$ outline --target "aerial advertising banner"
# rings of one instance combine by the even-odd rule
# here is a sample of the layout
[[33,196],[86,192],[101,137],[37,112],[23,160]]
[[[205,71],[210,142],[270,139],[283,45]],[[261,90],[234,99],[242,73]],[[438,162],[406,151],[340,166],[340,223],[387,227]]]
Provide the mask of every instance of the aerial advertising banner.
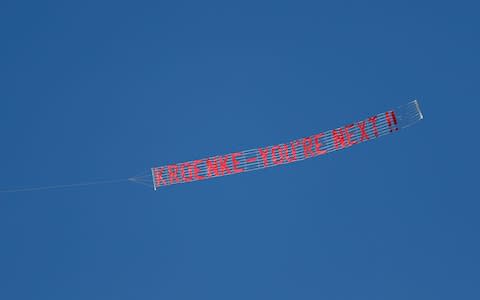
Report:
[[184,162],[151,168],[154,190],[175,184],[185,183],[247,172],[291,163],[328,154],[334,151],[343,149],[396,132],[414,124],[423,118],[418,102],[415,100],[399,108],[374,115],[358,121],[349,123],[341,127],[321,132],[284,143],[231,153]]
[[151,168],[151,170],[130,178],[92,181],[68,184],[61,184],[31,187],[0,189],[0,193],[12,193],[74,188],[104,184],[122,183],[128,181],[150,186],[152,181],[154,190],[175,184],[198,181],[257,170],[291,163],[325,155],[331,152],[343,149],[396,132],[412,125],[423,119],[418,102],[415,100],[396,109],[373,115],[358,121],[349,123],[343,126],[287,142],[269,146],[264,146],[249,150],[241,151],[194,160]]

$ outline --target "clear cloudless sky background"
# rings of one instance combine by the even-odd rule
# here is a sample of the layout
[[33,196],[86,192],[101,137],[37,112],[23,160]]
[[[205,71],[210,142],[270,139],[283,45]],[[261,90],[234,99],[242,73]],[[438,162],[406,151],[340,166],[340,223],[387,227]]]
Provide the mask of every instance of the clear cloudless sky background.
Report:
[[419,99],[426,120],[397,134],[316,159],[277,168],[172,187],[159,191],[129,182],[72,189],[17,193],[0,193],[0,299],[450,299],[480,299],[479,252],[478,139],[480,24],[476,1],[130,1],[0,1],[0,189],[127,178],[155,166],[281,142],[326,130]]

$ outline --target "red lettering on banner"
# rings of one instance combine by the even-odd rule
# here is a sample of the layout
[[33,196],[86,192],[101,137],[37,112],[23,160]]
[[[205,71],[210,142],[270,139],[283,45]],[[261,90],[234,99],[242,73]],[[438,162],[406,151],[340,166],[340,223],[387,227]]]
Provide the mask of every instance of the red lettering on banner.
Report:
[[[392,114],[393,121],[395,125],[398,125],[395,113],[394,111],[391,111],[391,116]],[[395,129],[398,130],[398,128]]]
[[195,160],[193,165],[194,173],[194,178],[197,180],[203,180],[204,178],[204,176],[199,175],[200,171],[199,167],[197,166],[202,163],[203,163],[203,160]]
[[367,120],[371,123],[375,136],[378,137],[379,135],[376,123],[377,121],[377,116],[373,116],[371,117]]
[[[184,182],[188,182],[192,181],[193,177],[192,171],[192,167],[191,163],[187,162],[181,164],[181,175],[182,179]],[[189,176],[185,176],[186,170],[187,167],[189,174]]]
[[393,131],[392,126],[392,121],[390,116],[390,112],[386,112],[385,115],[388,125],[390,129],[390,133],[391,132]]
[[244,171],[244,169],[243,168],[239,168],[239,161],[236,159],[238,158],[243,155],[242,154],[241,152],[237,152],[232,154],[232,158],[233,172],[235,173],[239,173]]
[[324,135],[323,133],[319,133],[319,134],[314,135],[315,149],[316,154],[318,155],[322,155],[327,153],[327,151],[325,150],[320,149],[322,145],[322,142],[320,140],[323,136]]
[[312,139],[309,137],[307,137],[303,139],[303,146],[304,158],[308,158],[315,155],[314,154],[312,148]]
[[279,146],[279,153],[282,160],[282,162],[287,162],[288,150],[288,145],[286,144],[282,144],[280,145]]
[[179,180],[177,176],[178,170],[178,166],[176,165],[169,165],[168,168],[169,178],[170,184],[179,182]]
[[267,167],[268,165],[268,157],[269,149],[268,147],[264,149],[260,148],[258,149],[261,156],[262,156],[264,167]]
[[284,144],[285,157],[288,163],[293,162],[297,160],[296,149],[297,144],[298,146],[298,141],[294,141],[290,143],[291,150],[290,153],[291,153],[289,156],[288,145]]
[[212,177],[212,172],[214,177],[219,175],[219,173],[217,161],[213,160],[212,162],[210,159],[207,159],[206,163],[207,169],[207,175],[208,177]]
[[361,142],[362,142],[369,139],[369,137],[366,131],[366,121],[362,121],[357,123],[357,127],[359,128],[361,136],[360,141]]
[[350,124],[346,126],[345,125],[344,132],[347,139],[347,145],[350,146],[356,144],[357,142],[356,140],[352,139],[353,135],[351,131],[350,130],[355,126],[352,124]]
[[343,128],[340,128],[336,130],[332,130],[332,135],[335,147],[335,149],[338,149],[341,145],[341,148],[347,147],[346,146],[344,132]]
[[220,164],[220,168],[221,174],[222,176],[226,174],[231,174],[231,171],[227,164],[230,156],[229,154],[227,155],[218,157],[217,160]]
[[160,168],[155,168],[154,170],[155,182],[155,186],[157,187],[163,185],[161,184],[166,185],[166,181],[163,178],[163,172],[164,168],[162,167]]
[[272,146],[271,151],[272,159],[272,163],[275,165],[281,164],[284,160],[284,156],[280,153],[280,145],[274,145],[276,146]]
[[393,130],[397,130],[399,129],[395,126],[394,128],[392,125],[392,121],[396,126],[397,124],[397,122],[396,117],[394,111],[390,111],[385,113],[386,119],[391,133]]

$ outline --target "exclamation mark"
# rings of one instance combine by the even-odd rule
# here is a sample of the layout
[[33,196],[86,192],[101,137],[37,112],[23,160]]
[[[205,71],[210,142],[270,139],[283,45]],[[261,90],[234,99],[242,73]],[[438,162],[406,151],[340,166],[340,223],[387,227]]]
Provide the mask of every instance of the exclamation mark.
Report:
[[390,129],[390,132],[393,132],[393,130],[397,130],[399,129],[395,126],[396,127],[392,127],[392,120],[395,125],[397,125],[397,120],[394,112],[392,111],[388,111],[390,112],[386,112],[385,114],[388,125]]
[[391,115],[393,119],[394,125],[395,123],[395,130],[397,131],[398,129],[397,125],[398,125],[396,116],[394,111],[391,111]]

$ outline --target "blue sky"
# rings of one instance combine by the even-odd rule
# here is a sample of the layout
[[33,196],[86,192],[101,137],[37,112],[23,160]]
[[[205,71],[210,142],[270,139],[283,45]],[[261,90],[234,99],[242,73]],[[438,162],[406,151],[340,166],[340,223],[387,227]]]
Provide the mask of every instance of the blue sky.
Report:
[[115,1],[3,1],[0,5],[0,80],[1,188],[63,184],[106,179],[127,178],[155,166],[273,144],[324,131],[419,98],[426,120],[397,134],[308,161],[272,169],[166,188],[160,191],[129,183],[23,193],[0,193],[0,299],[476,299],[480,298],[478,219],[478,143],[474,129],[479,103],[479,5],[474,2],[412,1],[391,2],[379,1],[282,2],[276,1],[209,2]]

